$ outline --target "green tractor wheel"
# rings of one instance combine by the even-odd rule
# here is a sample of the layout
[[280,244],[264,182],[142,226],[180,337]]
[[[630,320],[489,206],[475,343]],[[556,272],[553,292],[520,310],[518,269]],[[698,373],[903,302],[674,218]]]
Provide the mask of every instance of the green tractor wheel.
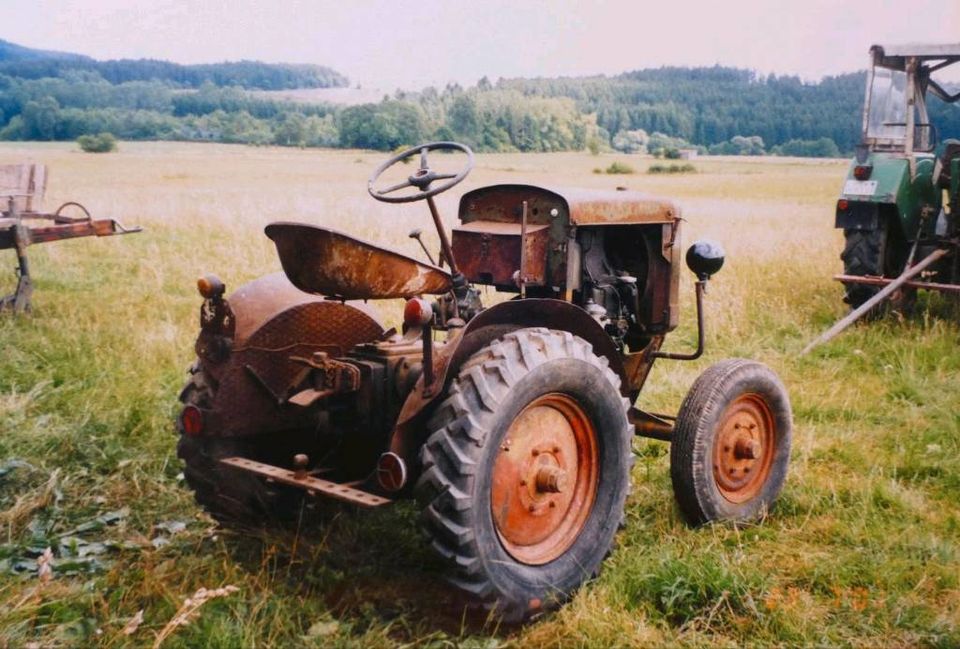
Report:
[[[880,226],[873,230],[844,229],[845,244],[841,259],[844,264],[844,274],[855,276],[870,276],[894,278],[900,275],[903,271],[909,251],[906,242],[896,233],[887,219],[881,219]],[[875,317],[881,315],[888,309],[904,312],[912,310],[916,297],[916,289],[904,287],[894,295],[888,303],[877,307],[871,312]],[[844,300],[852,309],[856,309],[875,295],[882,287],[857,284],[847,284]]]

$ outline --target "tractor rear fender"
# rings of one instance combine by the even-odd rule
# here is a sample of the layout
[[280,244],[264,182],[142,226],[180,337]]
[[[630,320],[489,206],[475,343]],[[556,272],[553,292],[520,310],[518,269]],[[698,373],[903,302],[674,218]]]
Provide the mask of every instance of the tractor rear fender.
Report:
[[290,357],[309,357],[313,352],[324,351],[334,357],[342,356],[356,344],[380,340],[385,331],[375,313],[364,303],[329,300],[297,290],[281,272],[256,279],[237,288],[226,300],[236,325],[226,354],[213,356],[203,353],[207,340],[207,332],[201,331],[197,344],[200,368],[217,387],[212,410],[206,414],[211,434],[222,436],[244,436],[297,427],[304,414],[303,409],[286,402],[292,384],[304,368]]
[[601,325],[578,306],[556,299],[530,299],[506,301],[487,309],[471,320],[461,333],[435,352],[433,361],[434,375],[433,383],[427,388],[422,375],[405,401],[390,440],[390,450],[404,459],[409,467],[418,464],[418,451],[426,436],[425,423],[435,401],[442,397],[461,365],[475,353],[496,339],[514,330],[531,327],[542,327],[569,332],[584,339],[592,345],[595,353],[609,361],[610,367],[621,379],[621,390],[626,397],[630,392],[621,355]]
[[[924,206],[939,209],[940,199],[932,180],[934,157],[927,155],[915,155],[915,171],[911,177],[910,160],[901,154],[881,153],[873,152],[865,164],[871,168],[867,180],[859,182],[854,176],[854,170],[858,165],[855,159],[851,163],[840,195],[847,205],[845,210],[837,206],[835,227],[845,229],[872,230],[879,227],[880,219],[892,217],[903,237],[911,241],[916,235]],[[926,227],[933,229],[933,219]]]

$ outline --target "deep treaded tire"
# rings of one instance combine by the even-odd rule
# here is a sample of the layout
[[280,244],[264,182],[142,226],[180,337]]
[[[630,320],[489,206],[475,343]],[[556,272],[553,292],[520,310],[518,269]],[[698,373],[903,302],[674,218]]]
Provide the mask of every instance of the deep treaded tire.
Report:
[[[878,276],[895,277],[902,273],[908,252],[907,243],[892,233],[889,220],[882,220],[879,227],[873,230],[862,230],[848,229],[844,230],[845,244],[841,259],[844,264],[844,274],[856,276]],[[888,302],[876,307],[865,317],[880,317],[890,308],[908,313],[914,305],[917,290],[906,287],[892,295]],[[879,292],[882,287],[854,284],[846,284],[844,302],[850,305],[851,309],[856,309]]]
[[[185,434],[178,418],[177,429],[179,436],[176,455],[184,462],[184,476],[198,503],[220,522],[231,524],[258,525],[291,519],[298,511],[303,496],[290,490],[270,490],[264,482],[253,476],[224,467],[217,462],[220,458],[239,455],[256,459],[256,440],[242,440],[212,436],[194,437]],[[203,371],[198,361],[189,368],[189,376],[180,394],[181,403],[206,408],[212,407],[216,387]]]
[[511,332],[480,351],[463,364],[446,397],[428,423],[432,433],[421,452],[423,472],[416,489],[422,509],[421,523],[433,549],[449,563],[449,581],[480,605],[509,621],[518,621],[567,599],[584,581],[596,575],[623,518],[630,483],[632,430],[627,419],[628,402],[619,394],[620,379],[586,341],[567,332],[533,328]]
[[[848,275],[861,276],[880,276],[884,274],[884,261],[887,236],[885,226],[874,230],[858,230],[850,229],[844,230],[845,244],[841,259],[844,263],[844,273]],[[846,286],[845,302],[855,309],[872,297],[879,291],[880,287],[850,284]]]
[[729,359],[713,365],[699,376],[683,401],[676,423],[670,458],[672,484],[681,513],[693,526],[715,521],[752,521],[765,515],[777,498],[785,481],[790,454],[792,434],[792,411],[786,389],[774,372],[761,363],[742,359]]

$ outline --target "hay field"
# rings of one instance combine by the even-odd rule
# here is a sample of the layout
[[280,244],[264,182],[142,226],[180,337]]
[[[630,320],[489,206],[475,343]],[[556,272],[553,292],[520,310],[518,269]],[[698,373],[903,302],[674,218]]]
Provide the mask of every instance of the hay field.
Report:
[[[833,646],[960,646],[960,415],[956,407],[960,359],[956,310],[937,296],[923,297],[917,315],[858,327],[806,358],[796,357],[803,345],[842,314],[841,288],[829,279],[838,270],[842,236],[832,229],[832,212],[845,161],[711,159],[695,161],[697,175],[645,175],[646,157],[579,153],[481,155],[472,176],[437,202],[451,224],[460,191],[499,181],[605,188],[621,185],[677,199],[684,209],[686,242],[705,235],[723,242],[729,258],[708,292],[708,352],[699,362],[658,362],[640,402],[653,410],[674,411],[697,374],[713,362],[729,356],[755,357],[777,369],[790,391],[796,419],[792,468],[777,511],[760,526],[689,529],[680,521],[671,497],[666,445],[640,439],[627,525],[600,578],[584,587],[566,607],[524,628],[510,628],[468,619],[449,607],[437,565],[418,537],[413,504],[371,514],[330,507],[300,531],[245,535],[219,529],[194,504],[181,479],[172,423],[185,368],[191,360],[200,302],[193,284],[199,272],[216,271],[231,287],[280,267],[262,227],[273,220],[299,220],[336,227],[416,256],[419,248],[405,235],[413,226],[431,232],[426,206],[377,204],[366,193],[366,178],[385,155],[371,152],[298,150],[205,144],[123,143],[115,155],[82,155],[73,144],[1,143],[0,163],[34,160],[50,165],[47,207],[77,199],[99,215],[146,227],[144,234],[56,243],[29,248],[36,287],[33,314],[0,323],[0,647],[149,646],[196,589],[236,586],[240,590],[205,603],[191,622],[170,632],[163,647],[382,647]],[[682,327],[667,340],[667,349],[686,349],[695,342],[692,283],[684,272]],[[618,160],[642,173],[612,176],[591,173]],[[3,251],[0,291],[12,288],[13,256]],[[38,578],[45,569],[38,553],[53,548],[52,580]],[[385,320],[397,322],[396,305],[386,305]]]

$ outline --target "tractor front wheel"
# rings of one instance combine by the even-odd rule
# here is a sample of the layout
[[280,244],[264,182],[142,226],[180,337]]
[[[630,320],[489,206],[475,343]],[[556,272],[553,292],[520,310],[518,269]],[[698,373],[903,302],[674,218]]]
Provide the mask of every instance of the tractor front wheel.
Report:
[[431,435],[422,450],[423,473],[416,488],[423,509],[422,524],[434,550],[450,564],[450,582],[506,620],[517,621],[563,601],[585,581],[597,573],[622,520],[630,482],[632,432],[627,419],[628,404],[619,391],[620,380],[585,340],[566,332],[535,328],[512,332],[478,352],[465,363],[430,422]]
[[673,489],[682,514],[691,524],[699,525],[715,521],[752,521],[765,515],[775,501],[784,484],[790,455],[792,431],[792,416],[788,394],[776,374],[763,364],[748,360],[729,359],[710,366],[695,382],[681,406],[671,446],[670,466]]

